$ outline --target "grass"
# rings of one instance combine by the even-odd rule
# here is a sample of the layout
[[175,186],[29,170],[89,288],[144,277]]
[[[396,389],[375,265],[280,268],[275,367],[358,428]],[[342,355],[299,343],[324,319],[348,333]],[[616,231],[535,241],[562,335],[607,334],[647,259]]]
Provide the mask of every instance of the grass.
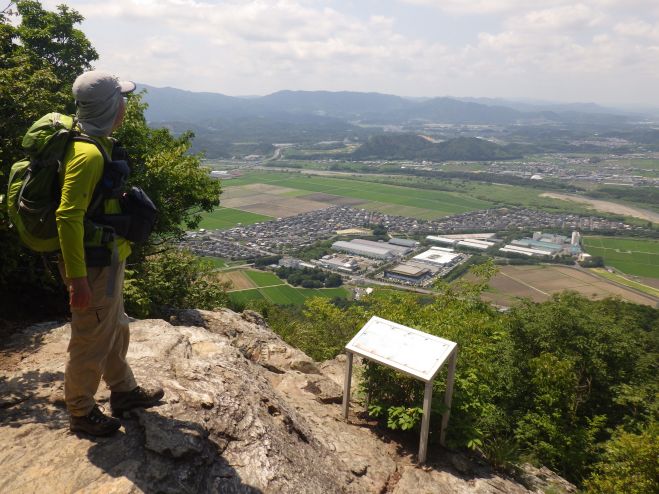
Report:
[[203,213],[199,228],[214,230],[222,230],[232,228],[238,225],[248,225],[273,219],[272,217],[267,216],[230,208],[219,207],[210,213]]
[[633,288],[644,293],[655,297],[659,297],[659,290],[652,287],[626,278],[620,275],[613,273],[601,268],[593,268],[591,271],[604,278],[618,283],[628,287]]
[[253,300],[258,300],[265,299],[272,303],[279,305],[303,305],[306,300],[311,297],[342,298],[347,298],[349,294],[348,290],[343,288],[311,289],[296,288],[286,284],[282,284],[277,286],[272,286],[265,288],[260,288],[230,292],[228,294],[232,301],[243,304]]
[[244,273],[259,287],[266,287],[274,285],[281,285],[285,283],[278,277],[272,273],[260,271],[249,270]]
[[258,289],[252,289],[250,290],[244,290],[233,292],[228,293],[229,298],[235,303],[241,304],[245,304],[250,301],[256,300],[260,300],[264,298]]
[[619,270],[626,274],[656,278],[659,278],[659,241],[651,239],[639,239],[596,236],[589,236],[582,239],[585,251],[594,256],[601,256],[606,264]]
[[199,256],[205,261],[209,261],[214,267],[219,268],[225,268],[229,267],[229,264],[227,264],[227,261],[221,258],[214,257],[208,256]]
[[269,272],[251,270],[247,270],[243,273],[256,284],[258,288],[233,291],[227,292],[232,301],[244,304],[250,301],[264,299],[274,304],[281,305],[303,305],[306,299],[311,297],[346,298],[349,296],[350,292],[343,287],[333,288],[311,289],[299,288],[289,285],[274,274]]

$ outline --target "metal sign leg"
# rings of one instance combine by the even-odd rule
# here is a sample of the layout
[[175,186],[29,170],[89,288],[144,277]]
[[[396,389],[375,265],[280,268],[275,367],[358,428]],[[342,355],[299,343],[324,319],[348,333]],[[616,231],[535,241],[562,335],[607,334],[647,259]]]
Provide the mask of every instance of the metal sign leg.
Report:
[[440,436],[440,444],[445,447],[445,441],[446,431],[449,419],[451,406],[457,358],[457,346],[450,356],[448,370],[446,392],[445,391],[444,403],[446,410],[442,417]]
[[344,419],[347,419],[349,406],[351,385],[351,381],[353,361],[353,356],[354,356],[352,352],[347,351],[346,354],[347,359],[346,363],[344,384],[343,403],[343,415]]
[[431,405],[433,386],[432,381],[425,383],[424,399],[422,423],[420,437],[420,444],[418,458],[420,464],[425,463],[427,455],[430,417]]

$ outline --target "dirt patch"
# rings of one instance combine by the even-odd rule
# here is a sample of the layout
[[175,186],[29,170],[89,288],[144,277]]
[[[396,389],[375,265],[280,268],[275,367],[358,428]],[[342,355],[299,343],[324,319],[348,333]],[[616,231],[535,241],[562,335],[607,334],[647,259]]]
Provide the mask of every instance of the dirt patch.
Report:
[[232,286],[228,290],[240,290],[245,289],[256,288],[256,286],[251,279],[250,279],[241,271],[228,271],[230,272],[218,273],[218,279],[223,282],[231,282]]
[[646,210],[607,201],[592,199],[570,194],[550,193],[544,193],[540,196],[586,204],[599,211],[634,217],[655,223],[659,223],[659,214]]
[[500,271],[490,282],[491,291],[483,295],[486,300],[503,305],[507,305],[513,302],[514,297],[521,297],[528,298],[536,302],[546,301],[553,293],[557,293],[567,290],[573,290],[593,300],[597,300],[609,297],[619,297],[627,301],[639,304],[655,306],[657,301],[652,298],[615,284],[574,268],[562,266],[505,266]]
[[245,205],[240,208],[247,211],[259,214],[267,215],[273,217],[285,217],[294,216],[301,213],[327,208],[328,205],[320,202],[303,200],[303,199],[281,197],[267,202],[261,202]]

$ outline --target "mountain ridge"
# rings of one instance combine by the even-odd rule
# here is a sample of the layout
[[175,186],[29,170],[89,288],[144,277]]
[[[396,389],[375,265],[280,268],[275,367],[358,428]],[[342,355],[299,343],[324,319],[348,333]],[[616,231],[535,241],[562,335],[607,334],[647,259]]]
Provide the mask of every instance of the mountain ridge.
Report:
[[[296,115],[308,114],[323,117],[387,124],[422,120],[439,123],[460,124],[511,124],[542,119],[552,122],[624,122],[629,118],[624,112],[609,113],[599,106],[594,107],[579,103],[561,106],[527,106],[525,111],[501,104],[486,104],[463,98],[439,97],[420,100],[376,92],[337,91],[306,91],[284,90],[258,97],[235,97],[213,92],[195,92],[169,87],[161,88],[139,83],[138,89],[147,89],[144,99],[149,105],[145,115],[152,122],[169,121],[200,122],[239,116],[255,116],[270,118],[283,114]],[[586,108],[596,108],[596,112],[578,111]]]

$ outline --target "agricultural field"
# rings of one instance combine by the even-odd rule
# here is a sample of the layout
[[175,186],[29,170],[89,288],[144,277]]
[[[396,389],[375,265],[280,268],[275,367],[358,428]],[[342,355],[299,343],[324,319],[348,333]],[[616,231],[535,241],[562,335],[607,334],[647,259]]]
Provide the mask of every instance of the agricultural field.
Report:
[[655,297],[659,298],[659,288],[654,287],[643,280],[635,281],[637,280],[632,280],[614,272],[611,272],[603,268],[594,268],[589,270],[590,271],[596,273],[597,275],[615,282],[635,289]]
[[228,207],[278,217],[286,217],[304,212],[336,206],[358,207],[393,214],[405,215],[426,219],[430,219],[490,207],[492,203],[482,199],[468,197],[461,193],[418,189],[345,178],[269,172],[250,174],[231,182],[231,186],[225,188],[221,203]]
[[607,266],[613,267],[628,275],[642,276],[646,277],[659,278],[659,241],[651,239],[639,239],[596,236],[588,236],[583,238],[583,245],[586,252],[594,256],[601,256]]
[[244,272],[246,276],[254,282],[256,287],[266,287],[274,285],[279,285],[284,283],[281,279],[274,274],[269,272],[250,270]]
[[[330,175],[259,171],[248,173],[232,181],[224,190],[221,204],[226,207],[273,217],[286,217],[305,212],[335,206],[344,206],[362,208],[380,212],[424,219],[434,219],[450,215],[492,207],[509,205],[539,208],[550,208],[555,211],[562,210],[568,212],[588,212],[587,208],[568,201],[542,196],[543,191],[539,189],[498,184],[457,181],[450,182],[409,176],[393,177],[366,175]],[[429,184],[437,188],[428,188]]]
[[202,219],[198,228],[213,230],[222,230],[231,228],[239,225],[248,225],[273,219],[271,216],[264,215],[242,210],[224,207],[220,207],[209,213],[202,213]]
[[253,270],[236,270],[232,271],[219,273],[218,276],[221,281],[229,281],[233,284],[228,293],[229,297],[236,303],[246,303],[250,301],[264,299],[272,303],[282,305],[302,305],[307,298],[314,297],[322,297],[333,298],[337,297],[346,298],[350,295],[346,288],[309,289],[299,288],[289,285],[272,273]]
[[519,298],[527,298],[537,302],[542,302],[548,300],[555,293],[567,290],[576,291],[582,295],[595,300],[610,297],[617,297],[633,303],[655,306],[659,303],[659,298],[617,285],[592,274],[585,270],[563,266],[536,265],[532,266],[502,266],[498,274],[490,281],[490,289],[482,295],[485,300],[499,305],[508,306],[515,305]]

